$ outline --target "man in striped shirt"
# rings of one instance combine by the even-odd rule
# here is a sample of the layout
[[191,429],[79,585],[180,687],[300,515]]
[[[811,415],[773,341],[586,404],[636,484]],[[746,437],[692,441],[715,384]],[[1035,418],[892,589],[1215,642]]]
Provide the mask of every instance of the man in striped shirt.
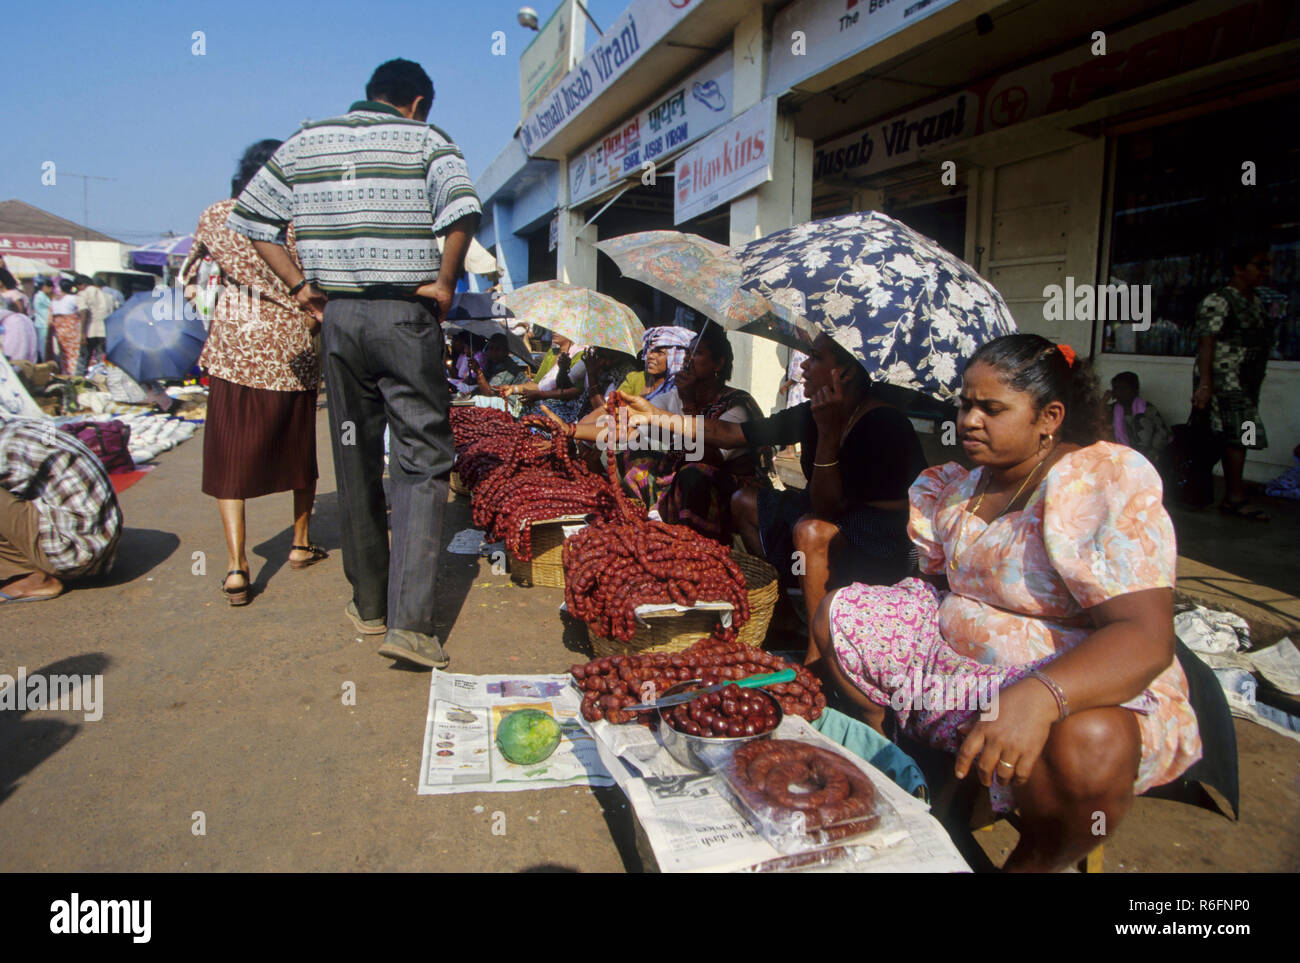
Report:
[[[460,151],[446,134],[425,122],[435,91],[420,65],[400,59],[379,66],[366,88],[366,98],[340,117],[306,125],[284,143],[238,197],[227,225],[246,236],[302,305],[321,320],[332,446],[340,500],[344,569],[354,592],[345,614],[361,633],[386,635],[379,653],[421,666],[443,668],[449,661],[434,633],[436,577],[453,452],[440,320],[446,315],[481,208]],[[391,433],[391,548],[388,537],[382,479],[384,425]],[[301,270],[291,261],[283,244],[288,223],[293,223]],[[436,236],[445,236],[440,256]]]
[[65,580],[108,573],[115,559],[123,518],[111,483],[101,461],[75,437],[56,428],[52,422],[20,418],[0,423],[0,603],[46,599],[61,594]]

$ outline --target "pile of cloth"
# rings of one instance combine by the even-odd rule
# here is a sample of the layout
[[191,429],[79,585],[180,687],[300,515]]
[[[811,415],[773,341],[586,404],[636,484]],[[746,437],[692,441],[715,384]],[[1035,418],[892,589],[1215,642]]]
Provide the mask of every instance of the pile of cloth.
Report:
[[1280,692],[1293,698],[1300,698],[1300,652],[1288,637],[1274,645],[1260,650],[1251,650],[1250,629],[1245,619],[1233,613],[1196,606],[1189,606],[1175,614],[1175,630],[1178,637],[1198,658],[1214,670],[1233,715],[1256,723],[1300,742],[1300,719],[1278,708],[1256,701],[1257,673]]

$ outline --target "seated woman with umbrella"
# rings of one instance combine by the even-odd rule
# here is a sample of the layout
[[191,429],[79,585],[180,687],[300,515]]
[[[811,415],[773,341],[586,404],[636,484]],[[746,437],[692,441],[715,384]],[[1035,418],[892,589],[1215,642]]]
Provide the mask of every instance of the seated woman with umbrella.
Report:
[[[804,367],[805,384],[812,400],[769,417],[738,420],[707,416],[702,423],[704,445],[720,449],[749,450],[800,443],[807,489],[779,491],[760,485],[739,485],[731,497],[730,518],[749,551],[770,561],[788,583],[798,579],[809,613],[815,612],[829,585],[859,581],[888,585],[908,575],[912,563],[906,531],[908,486],[926,465],[912,425],[904,415],[871,395],[868,378],[861,364],[824,334],[815,339]],[[692,441],[697,424],[639,398],[623,396],[632,412],[631,423],[654,423],[660,431],[680,430]]]
[[[771,468],[771,448],[740,443],[729,445],[717,444],[706,437],[698,443],[664,451],[629,452],[625,457],[624,485],[667,523],[688,525],[698,532],[730,546],[734,531],[732,497],[741,491],[751,492],[770,487],[767,476]],[[644,415],[663,413],[666,422],[677,416],[739,428],[762,418],[761,409],[747,392],[728,385],[734,365],[734,353],[725,329],[709,323],[693,342],[671,389],[654,397],[619,394],[626,401],[635,399],[631,409]],[[599,429],[594,425],[588,430],[593,438]]]
[[[813,632],[824,675],[879,729],[888,705],[906,734],[954,754],[957,779],[977,770],[996,811],[1020,810],[1022,835],[1004,869],[1026,871],[1057,871],[1094,849],[1099,814],[1111,835],[1139,792],[1178,779],[1202,754],[1201,736],[1185,676],[1175,656],[1172,614],[1176,552],[1173,526],[1161,503],[1161,480],[1149,462],[1128,447],[1105,442],[1097,378],[1072,349],[1034,334],[998,338],[976,350],[965,370],[957,429],[967,457],[978,466],[971,472],[955,462],[927,469],[910,490],[910,529],[925,580],[908,579],[893,587],[854,585],[827,596],[815,614]],[[998,707],[989,715],[945,690],[953,684]]]
[[505,396],[519,395],[525,403],[524,413],[540,413],[540,402],[545,401],[550,409],[563,420],[570,423],[577,420],[585,390],[585,365],[581,358],[583,350],[561,334],[553,334],[551,346],[541,360],[534,379],[502,389]]

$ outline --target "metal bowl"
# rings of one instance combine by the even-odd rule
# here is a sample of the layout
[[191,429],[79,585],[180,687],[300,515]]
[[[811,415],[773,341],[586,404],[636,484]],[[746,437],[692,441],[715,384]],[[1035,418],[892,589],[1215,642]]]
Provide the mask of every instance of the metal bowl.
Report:
[[[770,738],[783,721],[783,714],[779,701],[770,693],[759,687],[761,693],[772,702],[776,709],[777,725],[767,732],[748,736],[735,737],[697,736],[677,730],[670,723],[664,709],[657,709],[660,739],[672,758],[684,766],[695,771],[706,772],[719,767],[743,744]],[[662,693],[662,697],[676,695],[694,688],[702,688],[703,684],[696,679],[678,683]]]

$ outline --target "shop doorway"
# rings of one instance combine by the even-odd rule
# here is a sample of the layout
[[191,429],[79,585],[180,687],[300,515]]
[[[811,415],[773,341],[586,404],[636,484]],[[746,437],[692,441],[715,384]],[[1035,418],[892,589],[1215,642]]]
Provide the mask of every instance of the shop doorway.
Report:
[[959,259],[964,258],[966,231],[966,218],[967,200],[965,194],[934,201],[895,208],[886,197],[885,209],[888,214],[914,230],[934,240]]

